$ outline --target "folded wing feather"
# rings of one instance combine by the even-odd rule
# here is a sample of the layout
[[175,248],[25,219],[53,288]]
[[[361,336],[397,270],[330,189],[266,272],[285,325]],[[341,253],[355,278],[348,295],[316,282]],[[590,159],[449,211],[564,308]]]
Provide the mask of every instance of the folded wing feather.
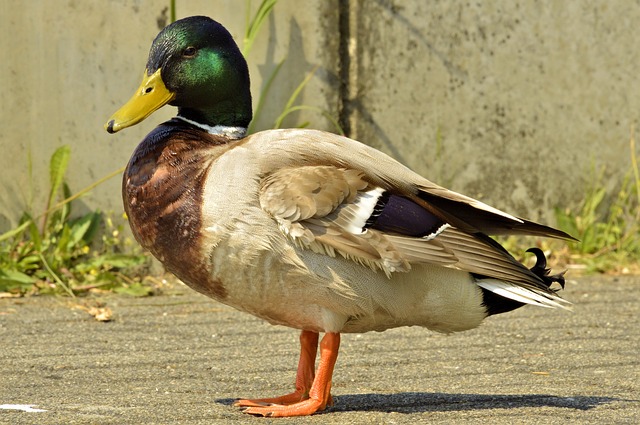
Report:
[[[458,198],[445,189],[447,197],[425,192],[426,188],[417,189],[417,194],[408,194],[404,197],[445,223],[435,232],[427,236],[418,237],[380,230],[373,221],[364,226],[375,207],[370,197],[385,192],[393,193],[394,187],[381,188],[370,182],[365,172],[328,165],[307,165],[281,169],[270,174],[263,180],[260,196],[261,207],[275,218],[282,230],[297,246],[332,256],[339,255],[372,268],[382,270],[388,275],[395,272],[409,272],[412,263],[428,263],[465,270],[480,276],[507,281],[514,285],[537,292],[552,294],[542,280],[516,260],[505,250],[477,229],[512,228],[529,223],[492,208],[462,195]],[[462,213],[457,217],[456,211],[443,208],[453,203]],[[551,232],[550,236],[562,236]]]

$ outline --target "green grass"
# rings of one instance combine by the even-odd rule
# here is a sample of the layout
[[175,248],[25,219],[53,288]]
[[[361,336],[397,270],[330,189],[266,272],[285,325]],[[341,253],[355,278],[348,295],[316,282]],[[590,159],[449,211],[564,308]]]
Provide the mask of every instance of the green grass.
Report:
[[575,210],[567,209],[556,209],[556,217],[559,227],[578,238],[581,242],[569,242],[569,248],[575,261],[586,266],[588,272],[612,272],[637,271],[640,260],[640,177],[633,135],[630,139],[630,168],[618,186],[611,193],[605,189],[603,180],[604,168],[600,171],[588,191],[583,202]]
[[640,171],[638,165],[633,129],[630,141],[629,169],[620,183],[611,189],[607,189],[604,178],[606,169],[592,172],[593,177],[582,202],[572,207],[555,209],[555,216],[558,228],[574,236],[580,241],[560,241],[510,237],[501,241],[513,253],[523,252],[533,243],[550,255],[550,261],[558,267],[567,267],[578,273],[640,273]]
[[[307,105],[297,105],[295,104],[299,96],[307,85],[315,75],[319,66],[315,66],[303,79],[299,85],[295,88],[281,112],[273,123],[272,128],[281,128],[285,119],[291,114],[297,111],[305,110],[315,112],[324,117],[330,122],[337,133],[343,135],[344,132],[333,115],[328,111],[324,109]],[[246,17],[246,28],[241,50],[242,54],[247,58],[263,24],[271,14],[278,0],[262,0],[258,8],[253,17],[250,16],[251,4],[250,0],[247,0],[246,5],[247,14]],[[266,80],[259,95],[253,117],[248,129],[248,134],[252,134],[256,131],[255,127],[265,107],[265,103],[269,98],[269,93],[274,82],[282,69],[286,59],[285,57],[275,66]],[[303,128],[309,126],[310,122],[305,122],[297,125],[298,128]]]
[[149,265],[149,258],[129,239],[123,237],[124,219],[117,223],[110,217],[99,211],[93,211],[73,218],[72,209],[73,201],[108,179],[123,172],[120,169],[73,195],[65,180],[65,176],[71,156],[70,147],[62,146],[55,151],[51,157],[49,167],[49,188],[46,206],[39,215],[24,212],[18,226],[0,236],[0,292],[16,295],[42,293],[64,294],[72,296],[98,288],[108,289],[140,295],[150,292],[151,288],[142,284]]

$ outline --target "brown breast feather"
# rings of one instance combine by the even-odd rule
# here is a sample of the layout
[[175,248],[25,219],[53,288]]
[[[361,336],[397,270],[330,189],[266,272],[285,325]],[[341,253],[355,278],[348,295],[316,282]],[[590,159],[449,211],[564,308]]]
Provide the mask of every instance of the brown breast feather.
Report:
[[125,209],[134,235],[140,244],[151,252],[169,270],[194,289],[212,298],[223,299],[227,296],[223,283],[211,277],[206,255],[202,251],[202,237],[201,232],[203,196],[204,186],[210,166],[221,153],[229,148],[228,139],[207,134],[203,132],[167,123],[158,127],[143,140],[134,153],[125,171],[123,179],[123,196]]

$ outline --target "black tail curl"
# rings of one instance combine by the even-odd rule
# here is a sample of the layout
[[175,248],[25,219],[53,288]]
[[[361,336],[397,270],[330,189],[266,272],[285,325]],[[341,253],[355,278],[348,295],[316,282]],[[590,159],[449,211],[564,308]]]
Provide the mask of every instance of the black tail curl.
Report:
[[[547,266],[547,260],[545,255],[541,249],[533,247],[525,251],[532,253],[536,256],[536,262],[534,266],[530,268],[530,271],[541,279],[549,289],[553,283],[558,283],[563,290],[565,285],[564,272],[550,276],[550,270]],[[481,288],[483,293],[483,305],[486,307],[487,315],[493,315],[508,312],[518,308],[525,304],[502,296],[494,293],[484,288]],[[484,277],[479,275],[473,275],[481,279]],[[551,289],[552,291],[556,292],[560,289]]]
[[536,262],[534,266],[530,268],[530,271],[543,280],[545,284],[549,287],[556,281],[564,290],[565,284],[564,274],[566,273],[566,270],[560,273],[554,275],[550,275],[550,268],[547,268],[547,260],[545,255],[543,251],[538,248],[534,247],[529,249],[525,252],[533,253],[536,257]]

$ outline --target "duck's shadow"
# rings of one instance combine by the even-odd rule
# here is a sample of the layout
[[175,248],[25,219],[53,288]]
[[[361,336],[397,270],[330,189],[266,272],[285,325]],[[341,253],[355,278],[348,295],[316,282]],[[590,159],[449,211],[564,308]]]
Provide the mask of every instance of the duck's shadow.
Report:
[[[510,409],[526,407],[554,407],[581,410],[590,410],[600,405],[618,401],[630,401],[609,397],[583,396],[563,397],[544,394],[510,395],[456,394],[413,392],[404,392],[391,394],[351,394],[336,396],[334,406],[326,411],[335,412],[360,411],[373,411],[407,413],[438,411],[462,411],[488,409]],[[230,399],[220,399],[216,401],[222,404],[231,404],[236,400]]]
[[581,410],[589,410],[599,405],[613,402],[618,400],[610,397],[593,397],[585,396],[563,397],[541,394],[513,395],[454,394],[413,392],[406,392],[393,394],[363,394],[343,395],[336,398],[336,402],[333,408],[334,411],[377,411],[407,413],[435,411],[456,411],[490,409],[509,409],[527,407],[557,407]]

